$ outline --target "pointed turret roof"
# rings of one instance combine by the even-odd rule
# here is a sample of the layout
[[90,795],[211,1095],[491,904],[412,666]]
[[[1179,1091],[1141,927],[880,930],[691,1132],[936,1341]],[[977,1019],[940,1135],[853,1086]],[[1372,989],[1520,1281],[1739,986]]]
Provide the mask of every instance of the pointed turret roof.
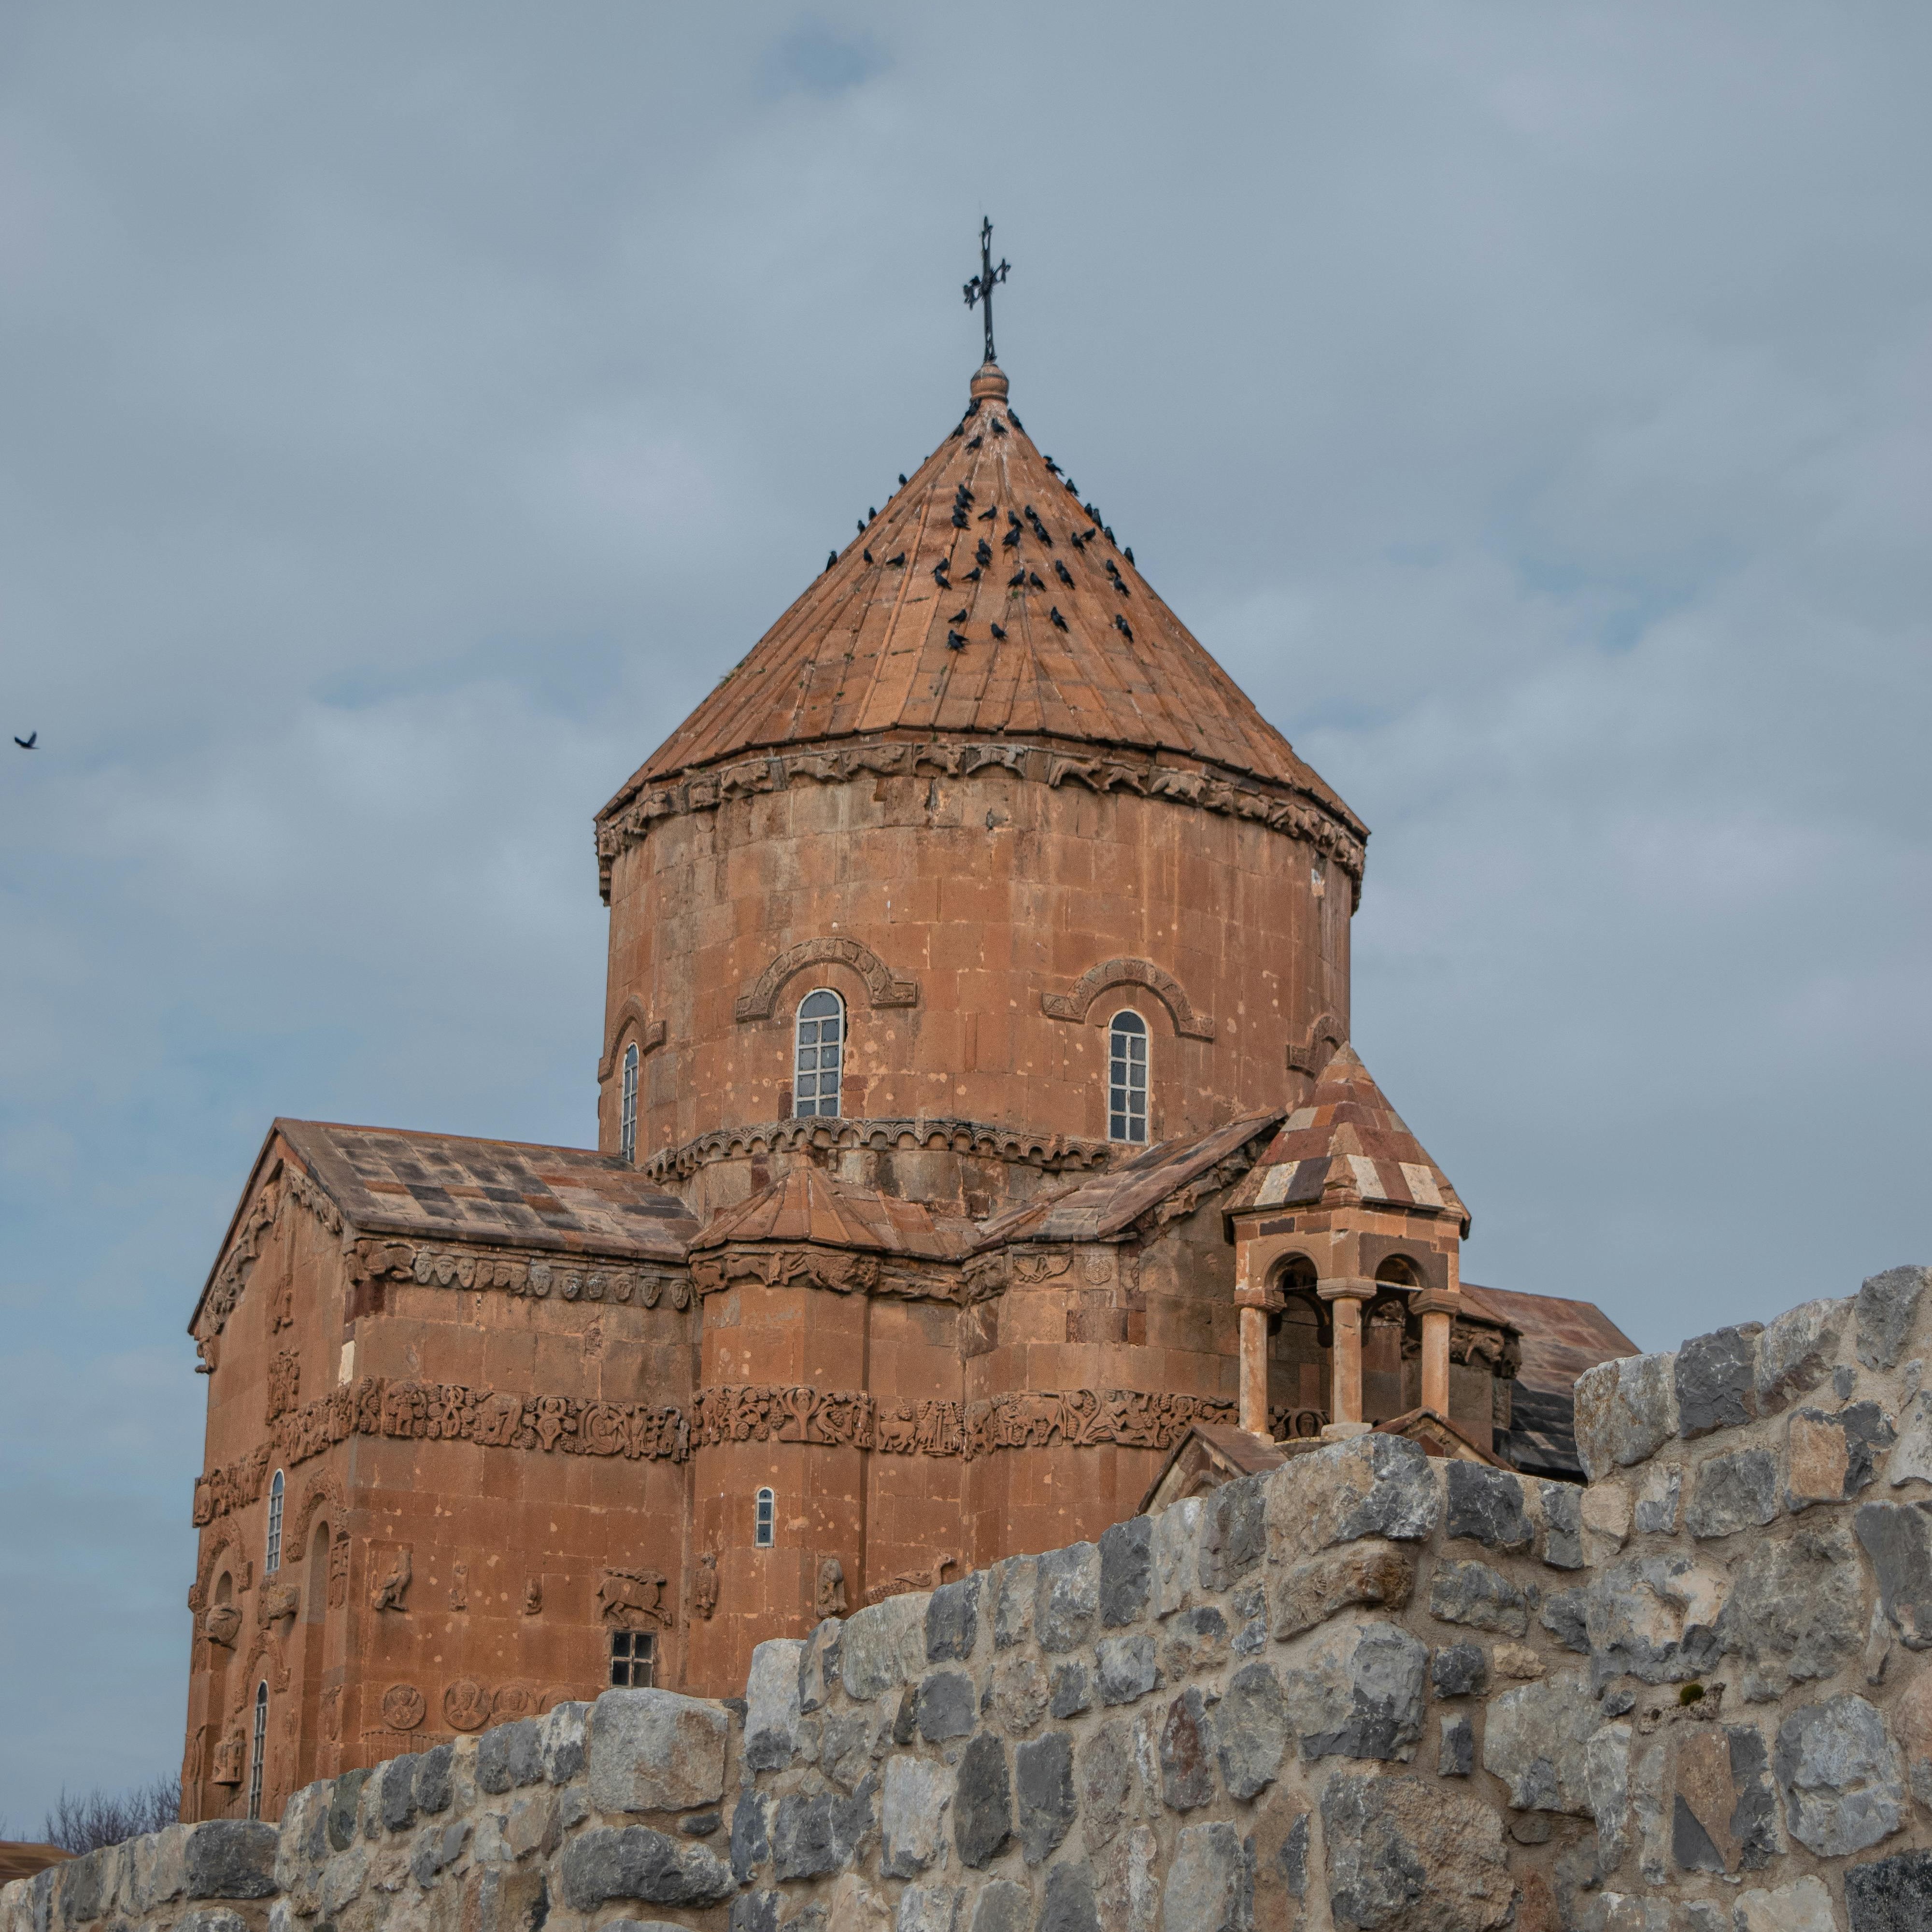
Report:
[[1366,1202],[1453,1215],[1466,1237],[1468,1214],[1453,1186],[1387,1100],[1352,1046],[1342,1044],[1322,1069],[1307,1101],[1289,1115],[1268,1148],[1227,1202],[1226,1211],[1312,1204],[1338,1186]]
[[973,379],[969,412],[939,448],[613,799],[604,816],[622,807],[640,788],[737,757],[863,736],[994,734],[1182,758],[1313,798],[1360,838],[1366,830],[1161,600],[1042,456],[1010,407],[1006,376],[989,362]]

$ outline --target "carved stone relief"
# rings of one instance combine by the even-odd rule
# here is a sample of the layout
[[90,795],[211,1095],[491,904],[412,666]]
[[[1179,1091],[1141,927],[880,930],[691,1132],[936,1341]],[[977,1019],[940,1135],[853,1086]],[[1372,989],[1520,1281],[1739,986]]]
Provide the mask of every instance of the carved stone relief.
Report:
[[232,1604],[220,1604],[210,1607],[204,1614],[202,1622],[203,1634],[210,1642],[232,1648],[241,1630],[242,1619],[239,1610]]
[[374,1610],[406,1612],[405,1598],[412,1578],[412,1546],[404,1545],[398,1550],[387,1575],[371,1592],[370,1602]]
[[716,1611],[719,1593],[716,1552],[707,1550],[700,1555],[693,1588],[693,1612],[698,1618],[708,1621]]
[[815,1593],[815,1611],[819,1619],[844,1615],[847,1607],[847,1591],[842,1564],[836,1556],[823,1558],[818,1568]]
[[453,1580],[448,1600],[448,1608],[452,1611],[463,1611],[467,1610],[467,1564],[458,1562],[453,1567]]
[[341,1608],[346,1604],[349,1581],[350,1544],[348,1532],[338,1530],[335,1534],[330,1549],[327,1598],[330,1608]]
[[668,1580],[662,1573],[646,1570],[606,1568],[596,1597],[601,1615],[621,1628],[632,1629],[652,1625],[668,1629],[675,1624],[673,1608],[667,1597]]
[[530,1715],[537,1708],[537,1695],[526,1684],[512,1683],[497,1689],[491,1701],[491,1718],[494,1722],[510,1722]]
[[865,1604],[868,1608],[894,1596],[913,1592],[935,1590],[941,1587],[946,1570],[958,1567],[957,1558],[950,1553],[938,1556],[927,1570],[899,1573],[868,1587],[865,1594]]
[[238,1786],[242,1780],[244,1742],[238,1730],[224,1736],[214,1747],[209,1781],[219,1786]]
[[918,1003],[919,988],[916,981],[897,979],[879,956],[861,941],[844,935],[806,940],[776,957],[735,1004],[735,1017],[740,1023],[770,1018],[781,988],[793,976],[814,964],[842,964],[858,974],[866,986],[871,1005],[874,1008],[912,1006]]
[[400,1682],[391,1685],[383,1694],[380,1707],[384,1724],[393,1730],[406,1732],[420,1726],[427,1713],[427,1702],[420,1690],[412,1683]]
[[[742,1280],[768,1286],[801,1285],[841,1292],[868,1292],[879,1286],[881,1272],[877,1257],[836,1249],[802,1246],[790,1246],[728,1248],[720,1252],[693,1256],[691,1265],[692,1284],[700,1295],[718,1292]],[[941,1277],[934,1281],[934,1291],[944,1295],[950,1285]]]
[[507,1255],[464,1247],[422,1246],[396,1240],[367,1240],[356,1243],[350,1252],[350,1275],[356,1281],[386,1279],[414,1280],[418,1286],[453,1287],[467,1291],[499,1289],[520,1297],[628,1304],[654,1308],[662,1297],[680,1310],[690,1303],[690,1285],[681,1274],[616,1262],[603,1262]]
[[540,1615],[543,1606],[543,1594],[541,1580],[534,1577],[527,1581],[522,1608],[522,1614],[526,1617]]
[[465,1677],[454,1680],[446,1688],[442,1702],[443,1716],[453,1729],[462,1732],[475,1731],[487,1724],[490,1714],[490,1698],[488,1691],[475,1679]]
[[266,1418],[271,1423],[298,1406],[299,1401],[300,1365],[299,1358],[292,1351],[277,1352],[271,1359],[267,1371]]
[[1216,1022],[1210,1016],[1198,1012],[1176,977],[1149,960],[1120,956],[1100,963],[1089,969],[1064,994],[1042,993],[1041,1010],[1050,1018],[1084,1023],[1094,1004],[1105,992],[1123,986],[1142,986],[1156,994],[1168,1009],[1178,1035],[1210,1042],[1216,1036]]

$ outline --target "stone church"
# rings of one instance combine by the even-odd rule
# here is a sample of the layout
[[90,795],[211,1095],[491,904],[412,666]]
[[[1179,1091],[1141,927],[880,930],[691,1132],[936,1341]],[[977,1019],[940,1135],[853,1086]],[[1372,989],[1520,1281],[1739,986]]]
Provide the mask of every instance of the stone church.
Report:
[[1162,603],[1102,518],[1030,438],[990,356],[940,446],[598,814],[596,844],[610,936],[594,1149],[282,1119],[272,1126],[190,1322],[208,1392],[184,1776],[186,1817],[274,1814],[301,1784],[620,1683],[735,1692],[755,1642],[1018,1552],[1073,1543],[1159,1502],[1372,1426],[1409,1435],[1433,1454],[1572,1475],[1571,1380],[1633,1346],[1588,1304],[1472,1286],[1459,1266],[1469,1210],[1350,1046],[1350,938],[1368,832]]

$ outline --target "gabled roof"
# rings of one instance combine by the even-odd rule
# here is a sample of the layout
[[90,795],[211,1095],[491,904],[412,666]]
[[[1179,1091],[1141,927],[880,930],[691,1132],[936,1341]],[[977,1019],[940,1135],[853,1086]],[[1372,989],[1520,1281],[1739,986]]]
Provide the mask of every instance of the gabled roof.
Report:
[[836,1180],[814,1166],[798,1167],[748,1200],[716,1213],[689,1244],[694,1252],[736,1242],[776,1241],[799,1242],[932,1260],[958,1259],[974,1231],[968,1221],[935,1215],[922,1204]]
[[698,1225],[682,1202],[652,1186],[622,1156],[590,1150],[480,1139],[442,1134],[279,1119],[274,1128],[357,1231],[680,1262]]
[[1200,1178],[1280,1120],[1283,1109],[1244,1118],[1190,1140],[1175,1139],[1158,1144],[1119,1167],[1056,1194],[1010,1209],[980,1225],[975,1248],[982,1250],[1012,1242],[1102,1240],[1125,1231],[1132,1222]]
[[1300,792],[1318,801],[1360,837],[1366,830],[1161,600],[1042,456],[1008,405],[1006,377],[989,364],[974,379],[972,406],[959,426],[616,794],[600,818],[622,808],[641,788],[745,754],[875,734],[999,734],[1179,755]]
[[1468,1216],[1450,1183],[1388,1102],[1352,1046],[1341,1046],[1321,1072],[1307,1102],[1288,1116],[1274,1142],[1227,1203],[1227,1211],[1312,1205],[1338,1184],[1366,1203],[1454,1215],[1467,1235]]

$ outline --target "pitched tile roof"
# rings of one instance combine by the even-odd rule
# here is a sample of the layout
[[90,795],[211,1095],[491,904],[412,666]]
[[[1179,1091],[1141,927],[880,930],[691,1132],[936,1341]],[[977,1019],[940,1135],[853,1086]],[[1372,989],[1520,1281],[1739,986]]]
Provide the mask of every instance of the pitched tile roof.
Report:
[[689,1244],[694,1252],[733,1242],[770,1241],[801,1242],[933,1260],[957,1259],[964,1252],[973,1229],[970,1222],[935,1214],[920,1204],[836,1180],[814,1166],[795,1168],[760,1192],[714,1215]]
[[973,406],[956,430],[620,791],[604,814],[620,808],[641,787],[746,753],[874,734],[1000,734],[1182,756],[1294,789],[1318,800],[1362,836],[1365,830],[1174,614],[1053,472],[1007,404],[1006,376],[990,364],[974,379]]
[[1226,1204],[1229,1213],[1254,1208],[1302,1206],[1318,1202],[1330,1183],[1339,1178],[1364,1202],[1453,1214],[1467,1236],[1468,1214],[1450,1183],[1388,1102],[1352,1046],[1338,1048],[1320,1074],[1306,1102],[1289,1115],[1271,1144]]
[[1105,1239],[1124,1231],[1135,1220],[1205,1174],[1246,1143],[1270,1131],[1284,1109],[1243,1119],[1191,1139],[1173,1139],[1154,1146],[1121,1166],[1058,1193],[1004,1211],[980,1225],[975,1246],[981,1250],[1015,1241],[1076,1241]]
[[589,1150],[482,1139],[441,1134],[278,1118],[272,1133],[279,1134],[357,1231],[662,1261],[682,1261],[698,1224],[681,1201],[655,1188],[620,1156]]

